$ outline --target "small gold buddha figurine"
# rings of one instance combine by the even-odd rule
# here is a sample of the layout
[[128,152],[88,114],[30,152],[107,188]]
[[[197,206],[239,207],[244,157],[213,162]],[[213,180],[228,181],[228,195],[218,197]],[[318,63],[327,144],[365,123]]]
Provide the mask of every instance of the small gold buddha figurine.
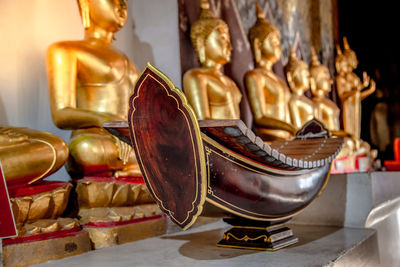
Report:
[[[360,137],[361,129],[361,101],[367,97],[375,91],[376,86],[374,80],[370,79],[368,75],[363,71],[363,82],[359,79],[357,75],[353,72],[358,66],[358,61],[355,53],[350,47],[347,41],[347,37],[344,37],[344,50],[343,55],[347,62],[348,69],[347,67],[346,79],[349,84],[350,90],[347,88],[338,87],[338,92],[340,97],[342,101],[343,111],[343,116],[344,130],[352,135],[357,139],[361,138]],[[369,84],[371,86],[367,88]],[[349,91],[343,90],[345,89]]]
[[240,119],[240,110],[239,106],[242,96],[236,84],[230,78],[223,74],[222,69],[223,65],[230,61],[231,49],[230,36],[228,26],[224,21],[215,17],[213,13],[209,10],[209,4],[208,0],[201,0],[201,13],[199,19],[192,25],[190,35],[192,43],[202,67],[192,69],[186,72],[183,78],[183,85],[185,94],[189,102],[195,111],[197,118],[201,120],[208,119]]
[[323,123],[328,130],[332,132],[336,132],[340,130],[340,110],[336,104],[324,95],[326,95],[331,91],[331,87],[333,82],[330,76],[328,68],[320,63],[314,48],[312,46],[311,51],[311,64],[310,71],[311,77],[310,81],[311,89],[313,96],[312,100],[314,104],[316,111],[316,118]]
[[296,129],[300,129],[305,123],[313,119],[315,115],[315,110],[314,103],[303,94],[309,88],[310,82],[310,75],[309,71],[308,66],[305,62],[297,58],[296,53],[290,45],[290,55],[288,63],[286,67],[286,74],[289,85],[292,92],[291,97],[289,101],[289,110],[291,117],[292,124]]
[[245,83],[255,121],[256,133],[266,141],[277,140],[285,140],[293,136],[296,130],[291,124],[291,120],[289,110],[288,103],[291,96],[290,91],[285,82],[274,73],[272,68],[274,63],[278,61],[281,55],[280,34],[279,30],[273,25],[266,20],[257,2],[256,1],[257,11],[257,20],[255,24],[249,31],[249,37],[253,52],[256,68],[246,73],[245,78]]
[[116,1],[110,0],[98,1],[78,0],[82,20],[85,30],[85,39],[78,41],[65,41],[52,44],[49,48],[47,54],[47,68],[52,116],[55,124],[60,128],[73,130],[69,146],[70,152],[70,158],[67,165],[69,172],[76,176],[80,176],[105,172],[114,172],[116,176],[131,175],[140,177],[140,171],[133,151],[131,147],[121,142],[102,128],[103,122],[127,120],[128,108],[128,100],[138,76],[136,68],[127,57],[112,45],[114,35],[125,23],[127,19],[127,9],[125,0]]
[[355,53],[349,46],[346,38],[344,38],[344,46],[345,50],[343,54],[339,46],[337,48],[336,68],[338,74],[336,78],[337,84],[338,94],[342,104],[342,111],[344,131],[352,137],[355,143],[355,151],[357,155],[366,154],[370,153],[370,146],[365,142],[360,139],[361,129],[361,101],[374,92],[376,87],[375,82],[371,79],[368,76],[364,71],[363,76],[363,83],[353,71],[358,66],[358,61]]

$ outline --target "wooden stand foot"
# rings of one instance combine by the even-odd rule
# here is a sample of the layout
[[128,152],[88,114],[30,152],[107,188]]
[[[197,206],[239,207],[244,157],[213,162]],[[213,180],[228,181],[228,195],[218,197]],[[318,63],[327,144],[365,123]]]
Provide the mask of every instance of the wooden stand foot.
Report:
[[262,222],[240,219],[224,219],[224,221],[234,226],[224,234],[224,238],[216,245],[220,247],[261,250],[274,251],[289,246],[298,242],[298,238],[294,236],[292,230],[286,226],[282,221],[274,223],[268,222]]

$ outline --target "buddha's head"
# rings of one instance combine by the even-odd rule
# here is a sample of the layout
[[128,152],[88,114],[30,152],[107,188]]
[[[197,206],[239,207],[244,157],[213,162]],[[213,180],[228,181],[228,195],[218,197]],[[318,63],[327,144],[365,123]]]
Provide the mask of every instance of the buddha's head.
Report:
[[286,67],[286,74],[289,85],[291,89],[294,93],[303,93],[309,88],[309,84],[310,76],[308,65],[303,61],[298,58],[297,59],[296,53],[290,45],[290,54],[288,63]]
[[114,33],[123,27],[127,20],[127,7],[126,0],[78,0],[78,2],[80,13],[85,30],[99,28],[105,30],[105,31]]
[[216,18],[209,8],[209,4],[208,0],[201,0],[201,11],[199,19],[191,26],[190,36],[192,44],[200,62],[203,66],[206,62],[211,62],[222,65],[230,61],[231,51],[232,50],[228,25],[223,20]]
[[266,20],[262,11],[260,7],[256,1],[257,20],[254,26],[250,28],[249,33],[249,37],[252,47],[255,63],[260,63],[263,59],[274,63],[278,61],[281,55],[282,50],[280,40],[280,33],[277,27],[270,23]]
[[313,95],[317,95],[320,93],[316,91],[320,89],[322,94],[324,94],[328,93],[331,91],[332,81],[328,68],[320,63],[318,59],[318,57],[315,51],[314,47],[311,47],[311,63],[310,70],[311,80],[314,82],[311,82],[311,88]]
[[351,49],[349,45],[346,37],[344,37],[343,40],[344,45],[344,49],[343,53],[345,57],[346,57],[350,68],[353,70],[357,68],[358,64],[359,63],[355,52]]
[[338,43],[336,46],[336,50],[337,54],[335,60],[335,64],[336,70],[338,74],[344,74],[348,72],[349,72],[349,65],[348,61],[346,57],[342,52],[340,47]]

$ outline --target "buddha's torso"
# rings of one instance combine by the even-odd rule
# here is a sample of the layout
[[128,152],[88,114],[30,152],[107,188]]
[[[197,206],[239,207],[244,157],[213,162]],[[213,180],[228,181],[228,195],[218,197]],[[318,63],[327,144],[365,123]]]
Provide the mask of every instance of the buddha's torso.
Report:
[[263,91],[265,99],[261,100],[265,102],[264,110],[262,112],[263,114],[267,114],[268,117],[272,117],[285,122],[290,123],[291,121],[289,112],[288,107],[288,103],[291,97],[291,93],[285,82],[274,73],[261,68],[257,68],[252,71],[248,73],[251,75],[254,75],[260,79],[260,86]]
[[[187,79],[195,79],[201,86],[200,90],[206,90],[210,115],[210,119],[240,119],[240,106],[239,106],[242,96],[240,91],[232,79],[222,74],[211,73],[207,70],[200,68],[189,70],[185,75]],[[196,111],[197,104],[191,103],[198,115],[200,113]],[[186,86],[185,90],[192,90],[192,88],[187,88]]]
[[[356,89],[358,87],[353,87],[358,83],[354,79],[354,73],[348,73],[345,75],[341,75],[337,76],[337,86],[340,99],[341,98],[343,114],[343,124],[345,132],[346,132],[354,136],[358,136],[361,112],[360,108],[360,91]],[[346,99],[343,99],[343,95],[352,91],[352,89],[355,93]]]
[[363,86],[362,85],[360,78],[353,72],[350,72],[346,74],[346,78],[348,81],[351,87],[351,88],[355,89],[359,89]]
[[315,114],[314,103],[309,99],[303,95],[299,95],[293,94],[292,95],[290,99],[289,104],[291,114],[292,124],[298,129],[302,127],[305,123],[313,119]]
[[319,120],[326,126],[328,130],[332,131],[336,131],[340,130],[340,123],[339,118],[340,114],[340,110],[334,102],[324,97],[319,98],[315,97],[313,100],[316,109],[317,119]]
[[128,108],[128,100],[133,89],[137,76],[137,71],[135,67],[124,54],[111,45],[105,45],[100,43],[87,41],[77,41],[73,42],[64,42],[65,46],[70,50],[72,55],[76,57],[77,65],[76,94],[76,108],[88,110],[95,112],[104,112],[119,116],[123,119],[127,119]]

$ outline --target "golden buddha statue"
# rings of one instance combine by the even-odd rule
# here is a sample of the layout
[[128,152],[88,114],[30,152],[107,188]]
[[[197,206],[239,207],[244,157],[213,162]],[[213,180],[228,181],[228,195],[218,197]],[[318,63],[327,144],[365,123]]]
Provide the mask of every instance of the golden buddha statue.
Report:
[[[138,75],[137,69],[122,52],[113,46],[114,33],[123,27],[127,20],[127,6],[125,0],[78,0],[79,9],[85,31],[85,40],[57,42],[51,45],[47,53],[47,67],[51,106],[53,121],[59,128],[72,130],[71,139],[69,144],[70,156],[66,166],[73,178],[85,177],[77,181],[76,188],[80,221],[89,233],[95,248],[123,243],[163,233],[165,222],[145,185],[132,147],[106,131],[102,126],[105,121],[128,121],[129,98],[134,88]],[[86,227],[87,224],[96,224],[101,223],[104,227]],[[147,221],[139,224],[134,220],[145,217]]]
[[255,121],[256,133],[266,141],[277,140],[285,140],[291,137],[296,132],[295,128],[291,125],[291,121],[288,104],[291,95],[286,83],[275,74],[272,69],[274,63],[278,61],[281,55],[280,34],[279,30],[265,19],[260,7],[257,2],[257,20],[255,24],[249,31],[249,37],[253,52],[256,68],[246,73],[245,78],[245,83]]
[[368,76],[364,71],[363,76],[363,83],[353,71],[358,66],[358,61],[355,53],[349,46],[346,38],[344,38],[344,46],[345,50],[343,54],[341,50],[337,45],[336,69],[338,74],[336,78],[338,94],[341,101],[344,130],[347,134],[351,136],[354,142],[354,150],[356,155],[369,154],[370,150],[370,146],[365,142],[360,139],[361,127],[361,101],[371,94],[375,91],[375,82],[371,79]]
[[290,55],[288,63],[286,67],[286,74],[287,78],[292,94],[288,105],[292,123],[293,126],[298,130],[307,122],[313,119],[315,115],[315,110],[314,103],[303,94],[309,88],[310,80],[310,75],[309,71],[308,66],[305,62],[297,58],[296,53],[290,45]]
[[326,94],[330,93],[332,84],[333,82],[330,76],[328,68],[320,63],[316,53],[313,47],[311,49],[311,64],[310,71],[311,77],[310,81],[311,89],[313,96],[312,101],[314,102],[316,118],[323,123],[328,130],[332,132],[336,132],[340,130],[340,110],[335,103],[325,96]]
[[361,101],[363,100],[375,91],[376,87],[374,80],[370,79],[368,75],[363,71],[363,83],[359,78],[353,71],[358,67],[358,61],[355,52],[351,49],[347,41],[346,37],[343,38],[344,46],[344,50],[343,54],[347,61],[348,67],[346,75],[346,79],[349,83],[350,91],[354,93],[346,99],[346,93],[349,91],[344,91],[342,87],[338,88],[339,95],[342,101],[343,111],[343,118],[344,130],[349,133],[357,139],[360,139],[361,129]]
[[52,44],[49,48],[47,54],[47,68],[50,93],[51,110],[54,123],[60,128],[73,130],[69,146],[70,152],[70,158],[67,165],[69,172],[75,176],[90,175],[103,172],[113,172],[117,176],[140,176],[140,171],[133,151],[131,147],[121,142],[102,128],[103,122],[127,120],[128,108],[128,100],[138,76],[136,68],[127,57],[111,44],[115,34],[125,23],[127,19],[127,8],[124,0],[118,1],[108,0],[102,1],[78,0],[80,12],[85,31],[85,39],[78,41],[65,41]]
[[230,61],[231,51],[231,47],[229,31],[227,24],[222,20],[215,17],[213,13],[209,10],[209,4],[207,0],[201,0],[201,13],[199,19],[192,25],[190,35],[192,43],[202,67],[192,69],[186,72],[183,78],[183,85],[185,94],[189,102],[193,108],[199,120],[212,119],[240,119],[240,110],[239,106],[242,96],[234,81],[224,75],[222,69],[223,65]]

